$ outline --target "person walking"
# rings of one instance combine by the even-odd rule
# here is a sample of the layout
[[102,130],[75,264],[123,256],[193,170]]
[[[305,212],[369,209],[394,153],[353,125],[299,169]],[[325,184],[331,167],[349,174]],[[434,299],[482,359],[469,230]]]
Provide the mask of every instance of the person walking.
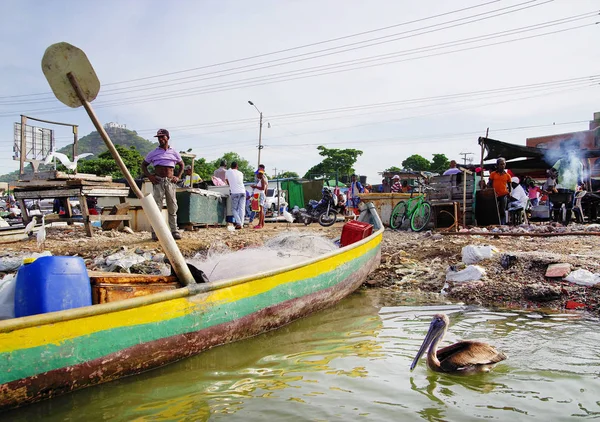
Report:
[[[170,138],[168,130],[164,129],[159,129],[156,136],[159,142],[159,146],[154,150],[149,152],[142,163],[142,170],[144,175],[150,180],[153,185],[153,197],[159,209],[162,209],[163,200],[166,199],[169,226],[174,239],[181,239],[181,235],[177,229],[177,213],[178,207],[176,199],[176,185],[183,173],[184,165],[182,158],[177,151],[170,147],[169,142]],[[152,235],[152,240],[159,240],[153,230]],[[154,173],[150,173],[148,166],[152,165],[154,169]]]
[[235,222],[235,229],[242,229],[243,227],[245,216],[246,192],[243,179],[244,177],[243,173],[239,171],[237,162],[233,161],[231,164],[231,168],[226,171],[225,180],[230,188],[230,195],[232,203],[232,211]]

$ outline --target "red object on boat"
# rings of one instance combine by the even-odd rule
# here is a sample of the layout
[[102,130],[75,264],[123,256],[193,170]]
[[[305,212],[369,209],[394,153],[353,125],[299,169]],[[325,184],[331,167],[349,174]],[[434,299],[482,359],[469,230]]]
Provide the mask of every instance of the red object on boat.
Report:
[[565,306],[567,310],[568,309],[580,309],[585,308],[585,304],[568,300],[570,301],[567,301]]
[[368,223],[363,222],[354,220],[350,220],[343,226],[341,238],[340,242],[340,246],[343,247],[349,245],[365,238],[371,235],[373,230],[373,225]]

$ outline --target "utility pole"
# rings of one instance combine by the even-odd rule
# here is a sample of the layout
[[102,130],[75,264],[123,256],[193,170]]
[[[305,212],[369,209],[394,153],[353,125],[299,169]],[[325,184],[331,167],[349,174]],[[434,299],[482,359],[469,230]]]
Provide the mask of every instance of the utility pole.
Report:
[[463,156],[463,165],[466,166],[467,162],[467,158],[465,158],[469,155],[475,155],[472,153],[467,153],[469,152],[465,153],[462,152],[458,154]]
[[259,113],[259,129],[258,158],[257,169],[260,164],[261,158],[261,151],[263,147],[262,144],[262,134],[263,118],[263,114],[258,108],[252,101],[248,101],[248,105],[249,104],[255,108]]
[[258,160],[257,169],[260,164],[261,160],[261,151],[263,147],[262,144],[262,133],[263,119],[263,115],[261,111],[260,113],[259,125],[258,154]]

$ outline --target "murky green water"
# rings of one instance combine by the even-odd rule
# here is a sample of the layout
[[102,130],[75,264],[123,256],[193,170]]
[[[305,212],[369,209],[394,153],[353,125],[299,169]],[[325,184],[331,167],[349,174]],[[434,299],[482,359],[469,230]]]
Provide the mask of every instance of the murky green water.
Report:
[[[484,310],[445,305],[404,306],[393,296],[384,297],[380,290],[358,292],[334,308],[316,314],[274,332],[241,342],[216,348],[199,356],[138,376],[81,391],[1,415],[2,420],[18,421],[99,420],[221,420],[244,421],[267,420],[366,420],[371,421],[410,420],[440,420],[463,421],[479,419],[549,421],[600,418],[600,327],[597,320],[578,314],[549,314]],[[424,358],[412,374],[409,366],[428,328],[432,313],[443,312],[450,316],[451,325],[444,344],[464,339],[483,339],[508,354],[510,359],[501,363],[490,373],[466,377],[437,374],[427,370]]]

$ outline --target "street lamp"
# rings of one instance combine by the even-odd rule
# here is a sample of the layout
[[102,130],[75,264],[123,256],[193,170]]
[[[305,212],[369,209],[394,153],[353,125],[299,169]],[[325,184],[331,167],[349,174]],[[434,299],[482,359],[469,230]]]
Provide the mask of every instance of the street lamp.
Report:
[[263,147],[262,144],[262,128],[263,124],[262,122],[263,118],[263,114],[262,113],[251,100],[247,102],[254,107],[259,113],[260,117],[259,124],[259,136],[258,143],[259,141],[258,148],[258,160],[257,169],[260,164],[261,151]]

